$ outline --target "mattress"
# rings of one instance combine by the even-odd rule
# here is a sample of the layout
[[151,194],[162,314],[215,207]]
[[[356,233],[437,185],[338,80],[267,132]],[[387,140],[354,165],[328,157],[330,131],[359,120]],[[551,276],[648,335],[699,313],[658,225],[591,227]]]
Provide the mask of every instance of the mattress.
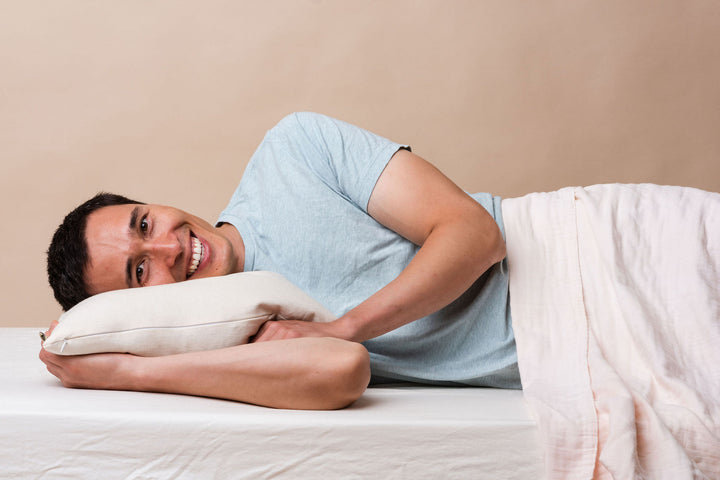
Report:
[[543,465],[537,429],[528,411],[520,391],[476,388],[451,388],[403,385],[370,387],[362,398],[346,409],[335,411],[302,411],[280,410],[215,399],[155,393],[65,389],[44,367],[37,357],[39,346],[38,328],[0,328],[0,461],[3,478],[77,479],[82,478],[126,479],[162,478],[271,479],[298,478],[393,478],[525,479],[542,477]]

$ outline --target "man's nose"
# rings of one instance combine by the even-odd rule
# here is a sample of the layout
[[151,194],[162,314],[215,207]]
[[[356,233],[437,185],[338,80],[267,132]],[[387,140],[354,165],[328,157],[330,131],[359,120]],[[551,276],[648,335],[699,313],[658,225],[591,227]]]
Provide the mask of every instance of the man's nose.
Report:
[[154,260],[161,262],[169,267],[173,267],[177,261],[182,252],[182,248],[179,242],[176,238],[167,237],[154,239],[146,245],[149,254],[156,258]]

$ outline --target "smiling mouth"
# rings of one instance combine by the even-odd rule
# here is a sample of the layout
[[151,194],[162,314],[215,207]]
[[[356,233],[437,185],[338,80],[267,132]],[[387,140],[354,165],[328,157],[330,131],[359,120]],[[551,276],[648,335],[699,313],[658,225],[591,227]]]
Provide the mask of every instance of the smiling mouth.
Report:
[[186,279],[191,277],[195,273],[199,266],[202,261],[204,253],[204,248],[202,244],[199,239],[191,235],[192,247],[192,258],[188,270],[187,274]]

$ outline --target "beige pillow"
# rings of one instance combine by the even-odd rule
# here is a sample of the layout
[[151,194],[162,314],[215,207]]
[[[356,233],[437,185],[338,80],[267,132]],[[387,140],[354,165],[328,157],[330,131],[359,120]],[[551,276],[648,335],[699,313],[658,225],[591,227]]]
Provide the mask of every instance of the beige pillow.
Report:
[[290,319],[327,322],[335,318],[330,312],[280,275],[270,272],[247,272],[217,277],[193,280],[172,284],[107,292],[88,298],[59,317],[59,324],[44,343],[44,348],[50,352],[63,355],[73,355],[106,352],[125,352],[143,356],[158,356],[192,351],[216,349],[246,343],[265,321],[277,319]]

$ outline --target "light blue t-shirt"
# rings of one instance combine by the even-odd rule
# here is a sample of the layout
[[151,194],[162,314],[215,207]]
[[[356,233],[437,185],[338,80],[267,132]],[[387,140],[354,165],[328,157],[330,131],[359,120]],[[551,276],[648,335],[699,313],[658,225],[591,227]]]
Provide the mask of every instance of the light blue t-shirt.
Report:
[[[249,163],[238,187],[218,221],[233,224],[242,236],[245,246],[245,271],[266,270],[280,273],[324,305],[339,318],[394,279],[414,256],[419,247],[378,223],[367,212],[368,201],[378,178],[394,153],[403,146],[346,123],[317,114],[297,113],[285,118],[269,131]],[[504,261],[494,266],[457,300],[439,311],[364,343],[370,353],[373,382],[407,381],[443,385],[466,385],[520,388],[516,351],[509,311],[507,269]],[[489,194],[477,194],[472,196],[492,214],[502,230],[500,199]]]

